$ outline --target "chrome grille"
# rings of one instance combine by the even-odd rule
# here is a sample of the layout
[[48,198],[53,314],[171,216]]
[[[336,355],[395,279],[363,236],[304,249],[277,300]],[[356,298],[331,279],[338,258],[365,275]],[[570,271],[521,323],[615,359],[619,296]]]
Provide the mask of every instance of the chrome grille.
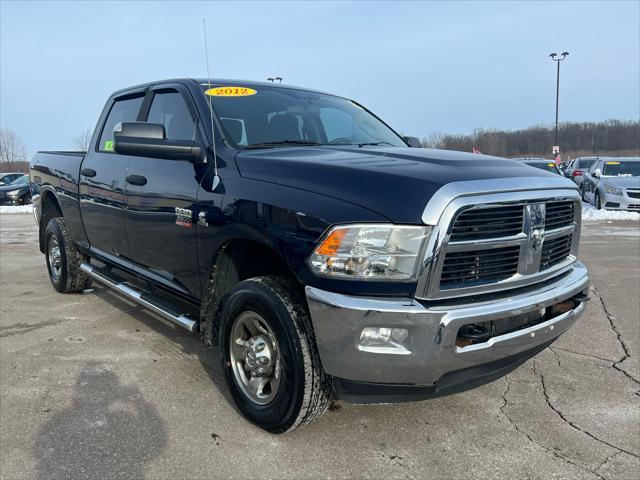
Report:
[[543,244],[539,270],[541,271],[546,270],[565,260],[570,253],[573,238],[572,233],[568,235],[559,237],[547,241]]
[[[546,198],[534,197],[535,193],[515,192],[513,201],[503,201],[509,194],[486,194],[487,200],[484,204],[480,196],[457,201],[441,219],[438,225],[443,233],[434,245],[435,249],[426,258],[425,265],[431,265],[430,270],[419,282],[418,297],[430,299],[454,297],[494,291],[526,285],[547,279],[562,272],[574,262],[579,239],[581,204],[576,192]],[[494,197],[501,200],[494,202],[489,201]]]
[[479,251],[447,252],[445,258],[440,281],[441,289],[456,285],[461,282],[468,283],[480,283],[508,278],[517,273],[520,251],[519,245],[510,247]]
[[571,225],[574,220],[574,201],[558,201],[556,202],[550,202],[546,203],[545,228],[547,231],[566,226]]
[[493,238],[513,235],[522,231],[523,225],[523,205],[513,205],[479,209],[471,209],[461,212],[456,219],[451,234],[451,241],[460,241],[475,240],[485,238]]

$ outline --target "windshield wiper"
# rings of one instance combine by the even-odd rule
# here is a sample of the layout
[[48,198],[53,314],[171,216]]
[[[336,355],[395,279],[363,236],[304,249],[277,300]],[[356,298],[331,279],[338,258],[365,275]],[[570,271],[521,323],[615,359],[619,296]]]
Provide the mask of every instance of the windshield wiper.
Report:
[[359,143],[358,145],[360,148],[364,146],[372,146],[385,145],[389,145],[393,146],[393,144],[389,142],[383,141],[378,141],[380,142]]
[[285,140],[279,141],[266,142],[251,144],[248,145],[244,148],[251,149],[266,148],[282,146],[288,145],[299,146],[301,145],[306,146],[314,146],[321,145],[320,143],[312,141],[300,140]]

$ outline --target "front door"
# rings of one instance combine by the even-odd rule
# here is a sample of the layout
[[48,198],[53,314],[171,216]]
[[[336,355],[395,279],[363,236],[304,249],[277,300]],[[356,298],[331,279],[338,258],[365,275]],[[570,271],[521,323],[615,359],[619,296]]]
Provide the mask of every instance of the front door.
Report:
[[[199,292],[198,261],[195,211],[198,187],[207,169],[207,164],[194,164],[189,162],[146,157],[132,157],[126,180],[127,205],[126,226],[130,256],[133,261],[185,289],[192,294]],[[196,140],[200,138],[195,112],[187,92],[181,86],[155,87],[146,122],[164,124],[167,138],[174,140]]]
[[114,128],[117,123],[136,120],[144,98],[144,92],[115,99],[108,108],[106,119],[102,118],[103,126],[96,143],[86,154],[81,166],[79,189],[81,214],[84,227],[90,245],[101,253],[126,257],[128,254],[125,230],[125,176],[131,157],[115,153],[113,149]]

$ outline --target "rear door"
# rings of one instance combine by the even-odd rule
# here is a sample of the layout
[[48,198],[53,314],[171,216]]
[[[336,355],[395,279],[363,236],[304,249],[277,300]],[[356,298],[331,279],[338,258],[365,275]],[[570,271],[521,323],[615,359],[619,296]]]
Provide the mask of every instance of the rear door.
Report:
[[144,99],[144,90],[110,100],[98,124],[98,128],[102,127],[95,143],[86,154],[81,166],[79,190],[80,190],[80,207],[84,228],[91,247],[107,254],[126,257],[128,253],[125,229],[125,176],[131,157],[117,154],[113,149],[113,133],[116,123],[136,120]]
[[[127,204],[126,227],[130,256],[136,263],[176,284],[192,294],[199,291],[197,243],[194,213],[198,188],[208,166],[189,162],[146,157],[132,157],[126,181]],[[197,114],[187,90],[179,84],[153,88],[149,111],[144,119],[151,123],[164,124],[167,138],[175,140],[201,140]]]

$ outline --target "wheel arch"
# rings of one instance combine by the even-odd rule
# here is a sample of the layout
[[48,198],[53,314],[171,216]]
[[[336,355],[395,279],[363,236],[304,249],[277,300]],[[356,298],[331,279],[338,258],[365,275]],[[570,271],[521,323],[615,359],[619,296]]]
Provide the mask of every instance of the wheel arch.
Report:
[[44,253],[44,235],[48,222],[53,218],[60,217],[64,217],[60,204],[56,196],[55,192],[47,188],[41,189],[40,198],[41,212],[39,224],[39,247],[41,252]]
[[271,275],[284,277],[288,279],[303,292],[303,286],[286,258],[271,244],[263,239],[247,235],[242,235],[231,238],[226,238],[216,251],[212,259],[207,283],[204,286],[200,314],[200,329],[202,342],[209,347],[218,345],[218,317],[227,294],[236,284],[249,278]]

